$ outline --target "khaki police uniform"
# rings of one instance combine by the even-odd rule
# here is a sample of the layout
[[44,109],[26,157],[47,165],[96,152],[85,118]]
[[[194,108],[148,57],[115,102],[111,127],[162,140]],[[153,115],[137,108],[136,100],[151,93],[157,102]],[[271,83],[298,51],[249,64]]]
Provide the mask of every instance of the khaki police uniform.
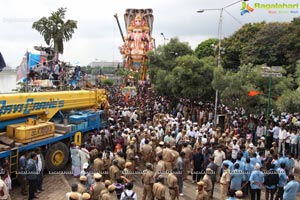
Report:
[[224,170],[220,180],[221,188],[221,199],[226,199],[228,192],[229,185],[230,179],[230,171],[231,170],[227,169],[225,170]]
[[123,170],[125,168],[125,164],[126,162],[124,158],[119,156],[117,156],[116,159],[118,162],[118,164],[117,164],[120,170]]
[[173,165],[174,167],[176,164],[177,159],[180,155],[179,152],[175,149],[177,147],[173,146],[174,148],[172,148],[172,152],[174,156],[174,160]]
[[82,194],[86,192],[87,192],[87,190],[86,186],[81,183],[79,183],[78,186],[78,190],[77,191],[81,194]]
[[102,198],[104,195],[109,193],[108,189],[106,188],[100,192],[100,195],[99,200],[100,200],[104,199]]
[[154,172],[148,169],[146,170],[145,170],[142,176],[142,180],[144,188],[143,191],[143,195],[142,200],[152,200],[153,196],[153,190],[152,192],[154,181]]
[[103,182],[95,182],[91,187],[91,199],[94,200],[98,200],[100,197],[101,192],[104,190],[105,190],[105,186]]
[[[111,159],[109,158],[105,158],[103,159],[104,163],[104,171],[110,172],[109,171],[109,169],[112,163]],[[105,173],[102,175],[104,176],[104,180],[109,179],[109,174]]]
[[105,193],[102,197],[102,200],[118,200],[117,197],[116,193],[114,191],[113,193],[107,192],[109,193]]
[[162,147],[158,146],[155,148],[155,150],[156,156],[161,155],[162,155],[163,150]]
[[175,145],[176,145],[176,141],[174,137],[169,137],[169,144],[171,147]]
[[109,168],[109,173],[110,179],[112,183],[113,183],[117,181],[115,180],[121,176],[121,172],[119,168],[117,167],[119,166],[113,165]]
[[176,198],[177,196],[178,198],[178,182],[177,178],[174,174],[170,173],[172,174],[168,174],[167,178],[167,182],[169,190],[170,198],[171,200],[175,200]]
[[100,174],[103,170],[104,172],[104,161],[102,159],[98,158],[96,158],[93,163],[94,163],[94,172],[99,172]]
[[156,165],[155,170],[154,178],[156,179],[161,173],[165,173],[166,169],[165,161],[161,160],[159,160]]
[[183,159],[184,163],[183,174],[183,180],[186,180],[188,175],[188,173],[191,169],[191,164],[192,152],[190,148],[188,147],[184,147],[182,150],[183,153],[184,151],[185,155]]
[[162,183],[158,182],[159,183],[155,183],[153,186],[153,191],[155,199],[156,200],[165,200],[165,190],[166,190],[164,185]]
[[152,148],[152,146],[148,144],[144,144],[146,145],[143,145],[142,150],[142,152],[141,152],[143,156],[143,160],[145,163],[150,162],[151,158]]
[[175,157],[171,149],[167,148],[165,148],[162,153],[163,159],[165,162],[166,170],[168,171],[172,171],[173,167],[173,162],[174,164]]
[[206,174],[205,174],[202,181],[204,182],[204,189],[209,195],[211,193],[212,187],[212,181],[210,176]]
[[133,162],[134,160],[135,154],[133,149],[130,148],[126,150],[126,162]]
[[196,200],[209,200],[210,199],[208,194],[203,188],[202,190],[198,191],[200,190],[197,190],[196,195]]

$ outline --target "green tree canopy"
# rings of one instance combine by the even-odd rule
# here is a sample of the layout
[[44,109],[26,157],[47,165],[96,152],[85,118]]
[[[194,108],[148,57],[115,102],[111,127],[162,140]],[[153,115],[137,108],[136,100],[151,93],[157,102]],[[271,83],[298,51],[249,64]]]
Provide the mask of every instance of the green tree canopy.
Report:
[[148,70],[150,77],[150,79],[157,91],[164,95],[170,96],[196,98],[207,99],[211,100],[213,90],[211,86],[211,81],[213,78],[213,69],[212,65],[215,66],[215,57],[205,57],[199,60],[194,54],[194,53],[187,43],[180,42],[178,38],[174,39],[171,39],[169,43],[163,46],[159,46],[156,53],[153,52],[149,54]]
[[217,45],[218,41],[218,39],[212,38],[210,39],[208,39],[202,42],[196,47],[195,51],[195,55],[200,59],[204,57],[213,56],[215,56],[215,52],[216,52],[214,48],[214,45]]
[[270,23],[266,24],[256,33],[254,38],[248,41],[242,56],[242,63],[245,64],[251,63],[255,65],[267,64],[267,66],[280,66],[289,64],[286,56],[286,52],[282,51],[282,44],[280,41],[282,37],[288,34],[288,29],[289,23],[281,23],[275,22],[277,23]]
[[238,69],[241,65],[242,60],[241,59],[246,52],[246,46],[247,48],[249,42],[253,40],[255,38],[255,34],[261,30],[261,28],[265,25],[265,21],[260,23],[246,24],[237,31],[231,36],[230,37],[223,40],[222,41],[222,47],[225,48],[225,52],[222,56],[222,65],[224,69]]

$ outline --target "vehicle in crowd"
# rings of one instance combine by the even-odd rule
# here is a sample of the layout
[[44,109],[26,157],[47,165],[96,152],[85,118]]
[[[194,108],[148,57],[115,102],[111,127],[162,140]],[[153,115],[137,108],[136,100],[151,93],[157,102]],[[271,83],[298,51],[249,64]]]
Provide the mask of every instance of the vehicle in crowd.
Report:
[[64,91],[56,92],[23,93],[7,94],[0,94],[0,142],[4,144],[0,144],[0,160],[8,159],[10,162],[11,179],[17,178],[19,154],[25,151],[31,151],[40,146],[45,156],[45,166],[48,171],[63,170],[69,159],[69,143],[74,142],[79,146],[86,141],[92,131],[102,129],[108,126],[108,120],[106,114],[107,99],[106,90],[102,89],[97,89],[93,90]]

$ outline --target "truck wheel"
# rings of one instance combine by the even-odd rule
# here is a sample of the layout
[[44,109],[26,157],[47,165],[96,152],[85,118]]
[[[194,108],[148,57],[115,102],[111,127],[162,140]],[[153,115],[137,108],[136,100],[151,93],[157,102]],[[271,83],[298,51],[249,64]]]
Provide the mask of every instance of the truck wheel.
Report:
[[68,161],[69,157],[69,150],[65,144],[61,142],[57,142],[49,148],[45,156],[45,162],[46,166],[45,166],[48,171],[56,171],[64,169]]

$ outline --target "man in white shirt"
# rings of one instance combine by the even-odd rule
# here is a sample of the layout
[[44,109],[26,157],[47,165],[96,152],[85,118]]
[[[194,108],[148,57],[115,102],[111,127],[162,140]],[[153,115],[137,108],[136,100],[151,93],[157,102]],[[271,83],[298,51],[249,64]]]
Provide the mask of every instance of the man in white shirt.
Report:
[[238,153],[240,150],[240,148],[238,144],[237,143],[237,138],[234,137],[233,139],[232,148],[232,156],[231,154],[233,161],[234,159],[233,164],[237,158]]
[[130,182],[126,185],[126,190],[123,192],[122,192],[120,200],[124,200],[126,196],[127,197],[131,197],[135,200],[137,200],[137,196],[135,192],[131,189],[133,189],[133,184],[134,183]]
[[54,80],[54,85],[58,85],[59,83],[58,84],[59,71],[60,65],[59,67],[58,61],[55,61],[55,65],[53,71],[53,75],[52,73]]
[[293,130],[291,136],[290,135],[291,141],[291,153],[293,157],[297,157],[298,153],[298,147],[297,149],[298,145],[298,141],[299,139],[298,134],[296,130]]
[[41,149],[39,146],[36,150],[37,158],[37,169],[38,173],[37,178],[37,188],[38,192],[44,191],[43,187],[42,189],[43,179],[43,162],[44,158],[42,154],[41,153]]
[[264,135],[266,130],[264,126],[261,125],[261,123],[259,123],[256,129],[256,135],[257,139],[256,137],[255,140],[255,144],[257,140],[258,137],[259,138],[260,138]]
[[84,163],[88,163],[90,158],[89,151],[87,149],[83,148],[82,147],[79,151],[79,155],[81,163],[81,170],[83,169],[83,165]]
[[198,127],[194,127],[194,134],[195,132],[194,137],[197,139],[199,136],[200,132],[198,131]]
[[[142,151],[142,147],[145,145],[145,141],[146,139],[144,135],[143,138],[142,138],[139,146],[140,150],[140,153]],[[147,129],[144,130],[145,135],[147,135]]]
[[159,131],[159,136],[162,137],[163,137],[164,133],[164,130],[161,124],[158,125],[159,130],[158,133]]
[[191,126],[189,130],[187,132],[187,136],[190,137],[194,138],[195,136],[195,132],[193,131],[193,127]]
[[180,142],[179,141],[181,140],[182,135],[181,130],[176,136],[176,144]]
[[284,155],[285,149],[285,141],[287,137],[287,132],[285,127],[282,127],[279,132],[278,139],[279,137],[278,152],[279,153],[283,153]]
[[205,112],[201,109],[199,113],[199,123],[198,121],[199,125],[202,125],[203,121],[204,113]]
[[273,141],[277,143],[278,141],[279,133],[280,129],[278,125],[276,123],[275,125],[271,131],[269,132],[273,133]]
[[291,145],[291,136],[290,138],[291,134],[291,130],[287,130],[287,133],[285,141],[285,150],[286,148],[289,152],[291,149],[290,150]]
[[221,166],[224,159],[225,161],[225,154],[223,150],[222,152],[222,147],[223,146],[219,145],[217,150],[215,150],[213,155],[214,157],[214,163],[217,165],[216,180],[218,183],[220,179]]
[[[91,145],[97,147],[100,145],[101,139],[100,135],[98,134],[97,130],[94,130],[93,133],[91,140]],[[102,129],[101,131],[103,131]]]

